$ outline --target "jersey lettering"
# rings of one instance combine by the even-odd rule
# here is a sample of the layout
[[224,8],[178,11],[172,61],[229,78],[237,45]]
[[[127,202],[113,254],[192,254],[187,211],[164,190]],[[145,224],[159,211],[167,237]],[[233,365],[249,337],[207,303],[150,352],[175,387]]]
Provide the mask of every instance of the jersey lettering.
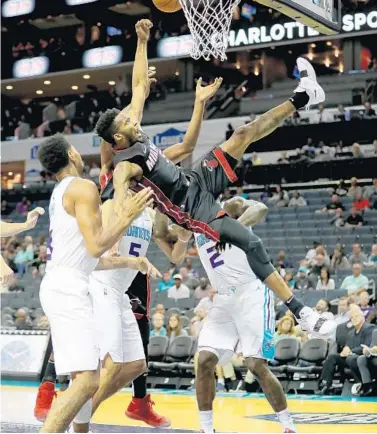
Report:
[[150,148],[150,152],[148,158],[146,162],[146,165],[149,170],[151,172],[157,163],[159,155],[159,150],[154,147],[151,146]]
[[216,246],[212,246],[206,250],[209,255],[212,254],[209,258],[212,268],[214,269],[224,264],[224,262],[221,258],[221,254],[220,253],[216,251]]
[[140,256],[140,252],[139,254],[138,250],[141,249],[142,245],[137,243],[131,242],[130,245],[129,255],[131,256],[138,257]]

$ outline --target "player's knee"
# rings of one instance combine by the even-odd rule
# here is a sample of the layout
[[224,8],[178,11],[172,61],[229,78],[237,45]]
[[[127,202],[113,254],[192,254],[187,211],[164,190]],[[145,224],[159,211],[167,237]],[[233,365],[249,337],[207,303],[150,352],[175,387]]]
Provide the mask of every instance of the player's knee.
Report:
[[267,374],[268,374],[268,368],[266,360],[262,359],[254,358],[251,357],[246,359],[245,363],[247,367],[253,375],[257,378],[261,378]]
[[218,361],[218,360],[215,354],[211,352],[207,351],[201,351],[199,352],[198,363],[198,372],[201,372],[207,374],[212,374]]
[[147,364],[145,359],[141,359],[143,360],[139,360],[135,361],[135,378],[147,372]]
[[80,382],[80,388],[83,394],[89,399],[96,393],[99,387],[100,381],[100,377],[98,372],[90,371],[81,374],[81,376],[76,378],[77,379],[75,380]]
[[123,380],[121,381],[127,382],[132,380],[138,377],[143,374],[147,371],[147,367],[145,359],[140,359],[142,360],[137,360],[130,363],[127,363],[122,366],[121,374],[120,375]]

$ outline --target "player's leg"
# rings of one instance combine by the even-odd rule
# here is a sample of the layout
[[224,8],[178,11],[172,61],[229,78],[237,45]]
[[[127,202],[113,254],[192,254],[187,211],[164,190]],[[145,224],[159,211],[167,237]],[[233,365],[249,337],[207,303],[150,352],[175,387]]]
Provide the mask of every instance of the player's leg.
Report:
[[57,375],[71,374],[72,382],[71,387],[59,396],[54,401],[40,432],[64,432],[80,409],[95,393],[99,384],[99,353],[97,347],[92,303],[88,295],[88,280],[80,274],[68,273],[64,270],[57,270],[46,275],[41,285],[40,296],[42,307],[48,318],[50,325],[54,351],[55,367]]
[[297,110],[306,106],[317,104],[325,100],[325,96],[324,92],[317,82],[315,72],[312,66],[306,59],[298,58],[297,63],[301,78],[298,86],[294,91],[293,96],[287,101],[262,115],[254,121],[237,128],[233,134],[220,148],[236,160],[240,160],[250,144],[268,135],[281,125],[282,122],[293,114]]
[[[171,426],[171,421],[167,418],[154,411],[153,406],[154,404],[149,393],[147,393],[147,372],[144,372],[132,381],[133,397],[125,412],[126,416],[132,419],[141,420],[147,424],[154,427],[165,428]],[[148,349],[150,329],[149,320],[146,316],[144,316],[137,320],[138,325],[143,344],[144,352],[146,361],[148,364]]]
[[40,431],[41,432],[56,433],[65,432],[71,422],[79,411],[84,405],[95,393],[99,384],[99,371],[85,371],[83,372],[75,372],[71,374],[72,378],[72,382],[69,388],[55,400]]
[[50,409],[54,398],[56,396],[55,387],[57,377],[55,369],[55,364],[53,351],[52,350],[41,382],[39,387],[34,410],[34,415],[37,420],[41,421],[45,420]]
[[198,362],[196,374],[196,392],[200,421],[200,427],[203,432],[214,432],[213,423],[213,402],[215,398],[216,390],[216,384],[214,374],[216,365],[225,365],[229,363],[232,357],[234,349],[237,344],[238,338],[236,327],[229,311],[229,296],[216,294],[213,305],[208,314],[199,335],[198,342]]
[[240,339],[240,345],[245,359],[244,363],[259,383],[268,401],[275,412],[277,417],[283,428],[284,432],[296,432],[293,421],[287,408],[287,401],[281,384],[276,377],[270,370],[267,364],[267,360],[271,360],[274,355],[274,343],[273,339],[275,330],[275,316],[273,296],[270,290],[261,281],[256,281],[242,287],[237,287],[236,300],[233,317]]
[[288,410],[287,400],[281,384],[277,378],[271,371],[269,368],[266,360],[255,358],[246,358],[244,363],[248,369],[254,376],[260,385],[264,393],[266,398],[275,412],[278,419],[283,428],[285,433],[297,432],[290,413]]

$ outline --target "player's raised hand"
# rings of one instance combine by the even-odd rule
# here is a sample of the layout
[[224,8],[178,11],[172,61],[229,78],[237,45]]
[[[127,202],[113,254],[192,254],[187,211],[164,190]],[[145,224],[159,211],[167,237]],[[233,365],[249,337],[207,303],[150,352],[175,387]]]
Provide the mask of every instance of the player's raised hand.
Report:
[[152,22],[150,20],[146,19],[142,19],[137,22],[135,26],[136,31],[138,38],[139,41],[143,42],[147,42],[149,38],[150,34],[150,30],[153,26]]
[[44,215],[45,214],[45,210],[44,209],[40,207],[36,207],[36,208],[28,213],[27,218],[25,223],[26,227],[26,229],[30,229],[34,228],[37,222],[40,215]]
[[134,219],[146,208],[153,205],[153,199],[152,197],[153,193],[152,189],[148,187],[142,190],[133,196],[128,198],[123,202],[122,207],[120,211],[128,221],[129,218]]
[[140,258],[137,258],[138,263],[137,264],[137,268],[142,274],[146,275],[155,279],[161,277],[162,277],[161,273],[151,264],[147,258],[143,257],[138,257]]
[[197,82],[196,89],[196,98],[201,102],[205,102],[213,96],[217,91],[221,85],[223,80],[220,76],[220,78],[216,78],[214,82],[211,84],[207,86],[202,86],[202,78],[200,77]]

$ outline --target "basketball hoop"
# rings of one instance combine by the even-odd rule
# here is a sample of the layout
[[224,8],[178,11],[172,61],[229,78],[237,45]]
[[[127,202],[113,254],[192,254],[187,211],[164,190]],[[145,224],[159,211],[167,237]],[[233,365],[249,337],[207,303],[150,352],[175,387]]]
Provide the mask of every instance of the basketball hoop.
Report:
[[202,56],[205,60],[209,60],[211,56],[225,60],[227,57],[225,53],[228,46],[228,39],[231,22],[234,10],[240,2],[240,0],[179,0],[182,6],[193,40],[193,46],[190,52],[191,57],[197,60]]

